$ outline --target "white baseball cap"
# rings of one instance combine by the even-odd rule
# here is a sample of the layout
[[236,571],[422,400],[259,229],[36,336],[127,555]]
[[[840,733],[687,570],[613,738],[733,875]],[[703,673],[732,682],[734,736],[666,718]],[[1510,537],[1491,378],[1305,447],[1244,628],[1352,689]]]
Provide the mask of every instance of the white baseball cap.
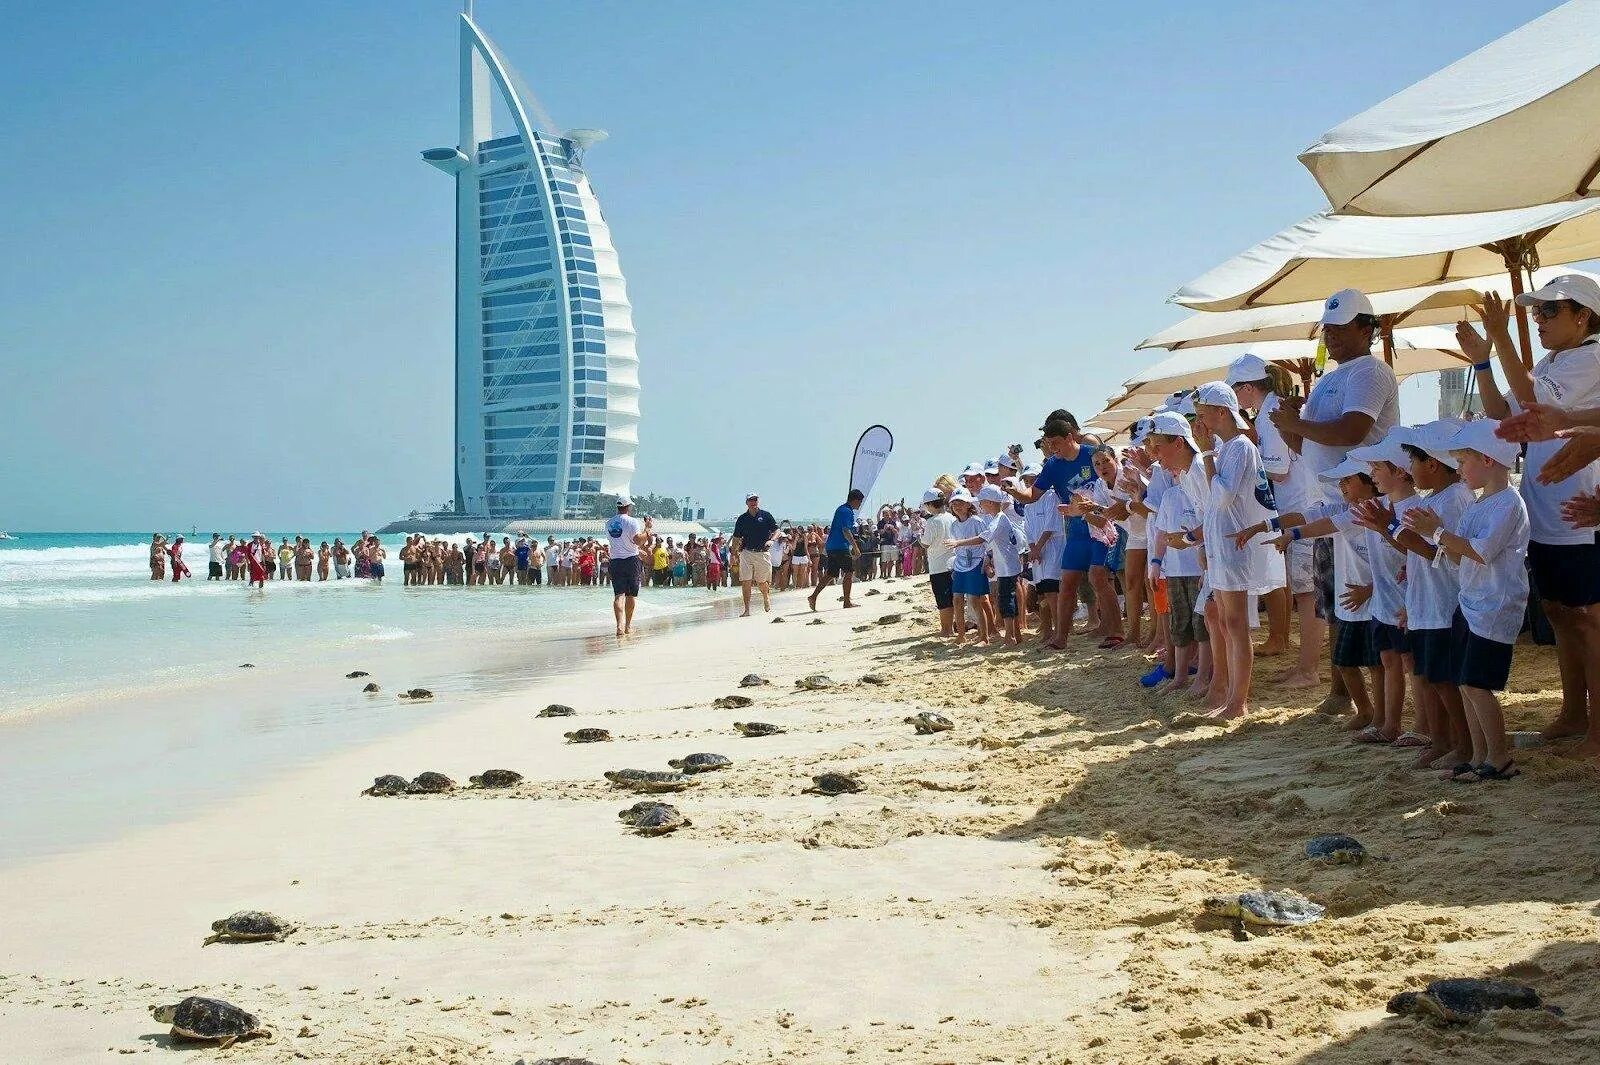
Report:
[[1151,430],[1151,419],[1147,417],[1138,419],[1134,422],[1130,434],[1130,441],[1133,446],[1139,446],[1149,434]]
[[1456,434],[1465,423],[1456,419],[1439,419],[1407,429],[1403,442],[1423,451],[1433,458],[1453,469],[1459,468],[1456,459],[1450,455]]
[[1014,470],[1017,469],[1017,463],[1009,454],[1005,454],[998,457],[994,463],[998,468],[1010,469]]
[[1404,426],[1395,426],[1381,440],[1373,444],[1352,449],[1348,452],[1349,458],[1368,463],[1383,461],[1388,462],[1403,470],[1408,469],[1410,458],[1402,446],[1409,442],[1408,431]]
[[1042,466],[1039,464],[1027,464],[1020,473],[1021,478],[1036,478],[1042,471]]
[[1171,403],[1171,411],[1185,417],[1193,417],[1195,413],[1193,392],[1189,392],[1178,397]]
[[1509,469],[1513,466],[1520,453],[1520,446],[1497,436],[1495,431],[1499,423],[1495,420],[1485,418],[1467,421],[1452,439],[1451,446],[1453,450],[1470,450],[1475,451]]
[[1347,324],[1360,315],[1375,315],[1372,305],[1366,294],[1352,288],[1341,290],[1328,297],[1324,304],[1324,309],[1318,324],[1325,326],[1331,325],[1335,326]]
[[1197,405],[1219,406],[1229,409],[1238,428],[1248,430],[1248,423],[1240,411],[1238,400],[1231,386],[1223,381],[1212,381],[1199,386],[1193,397],[1193,403]]
[[987,484],[977,494],[977,500],[1004,504],[1009,497],[998,485]]
[[1516,296],[1516,304],[1527,308],[1542,302],[1561,300],[1571,300],[1600,315],[1600,284],[1593,279],[1579,274],[1564,274],[1553,278],[1539,289]]
[[977,476],[984,476],[984,466],[980,463],[969,463],[962,471],[960,477]]
[[1018,476],[1004,478],[1001,483],[1001,487],[1015,489],[1021,487],[1021,482]]
[[981,473],[985,476],[997,474],[1000,468],[997,463],[991,460],[982,467]]
[[1319,477],[1324,480],[1335,484],[1346,477],[1358,475],[1370,477],[1370,472],[1366,462],[1348,456],[1343,462],[1331,468],[1319,472]]
[[957,502],[964,502],[970,504],[973,502],[973,496],[964,488],[958,488],[951,496],[949,501],[952,503]]
[[1149,434],[1169,435],[1181,438],[1186,442],[1194,453],[1198,454],[1199,448],[1194,439],[1187,419],[1179,413],[1170,411],[1154,414],[1150,419]]
[[632,506],[632,501],[630,496],[626,494],[618,494],[616,501],[616,505],[618,509],[628,508]]
[[924,491],[921,501],[923,505],[942,499],[942,493],[935,489],[930,488]]
[[1267,363],[1259,356],[1247,353],[1238,357],[1229,365],[1224,381],[1229,385],[1261,381],[1268,376]]

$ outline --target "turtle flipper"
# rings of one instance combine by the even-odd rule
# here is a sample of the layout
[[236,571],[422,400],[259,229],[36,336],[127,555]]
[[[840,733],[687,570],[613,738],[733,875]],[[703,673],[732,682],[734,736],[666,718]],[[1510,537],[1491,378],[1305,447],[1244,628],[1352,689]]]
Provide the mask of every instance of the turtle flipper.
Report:
[[1233,936],[1236,941],[1243,942],[1247,942],[1252,938],[1242,918],[1236,917],[1233,923]]
[[202,946],[207,946],[222,940],[223,936],[219,933],[215,933],[203,939]]
[[219,1049],[226,1049],[232,1046],[237,1040],[237,1036],[225,1036],[219,1042]]

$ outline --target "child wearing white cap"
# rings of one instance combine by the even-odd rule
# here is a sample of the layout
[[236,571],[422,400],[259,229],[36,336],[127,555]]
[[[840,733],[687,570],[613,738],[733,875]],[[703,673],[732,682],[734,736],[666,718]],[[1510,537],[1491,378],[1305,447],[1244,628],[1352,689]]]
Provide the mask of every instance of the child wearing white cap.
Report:
[[978,515],[973,497],[964,488],[952,494],[949,505],[956,519],[943,546],[953,551],[951,580],[955,641],[956,647],[966,644],[965,627],[966,610],[970,601],[976,613],[979,644],[987,644],[991,641],[992,623],[989,602],[989,582],[984,570],[986,552],[982,545],[984,535],[988,530],[988,522]]
[[1258,558],[1264,546],[1259,538],[1235,538],[1234,533],[1277,515],[1272,490],[1232,388],[1220,380],[1200,386],[1194,397],[1198,422],[1217,438],[1215,453],[1203,456],[1209,489],[1203,521],[1206,584],[1216,605],[1219,624],[1208,626],[1213,646],[1213,684],[1225,683],[1223,702],[1209,709],[1216,719],[1235,719],[1246,713],[1252,679],[1254,650],[1249,631],[1249,599],[1265,566]]
[[1528,595],[1526,560],[1530,523],[1525,502],[1509,484],[1510,468],[1518,458],[1518,446],[1495,437],[1495,422],[1485,419],[1466,423],[1449,444],[1459,467],[1462,485],[1481,494],[1464,509],[1454,526],[1446,526],[1431,507],[1419,507],[1407,514],[1407,526],[1437,544],[1445,557],[1459,567],[1459,599],[1452,626],[1458,682],[1466,707],[1471,749],[1468,770],[1454,772],[1453,778],[1472,782],[1509,780],[1518,774],[1510,755],[1503,714],[1495,692],[1504,690],[1508,680],[1514,644],[1522,626]]
[[[1062,545],[1065,529],[1065,520],[1058,510],[1059,498],[1053,489],[1048,489],[1038,499],[1024,505],[1024,535],[1027,542],[1031,569],[1033,598],[1039,614],[1041,642],[1048,640],[1053,630],[1053,613],[1060,582]],[[1038,466],[1029,466],[1022,471],[1022,482],[1030,491],[1040,471]]]
[[1164,582],[1168,604],[1168,629],[1171,660],[1155,682],[1167,681],[1162,693],[1177,694],[1190,684],[1190,665],[1199,666],[1189,693],[1199,698],[1207,690],[1212,680],[1209,638],[1205,621],[1197,609],[1201,579],[1201,548],[1190,543],[1184,533],[1200,523],[1197,499],[1187,472],[1200,464],[1198,448],[1183,417],[1168,411],[1153,417],[1147,442],[1161,462],[1169,487],[1162,489],[1157,510],[1151,521],[1152,538],[1150,573]]
[[953,602],[952,579],[953,550],[945,546],[956,520],[949,512],[944,496],[939,490],[931,489],[923,494],[922,506],[927,517],[919,536],[919,542],[925,551],[930,585],[940,619],[942,637],[952,635]]
[[1004,642],[1015,646],[1020,643],[1017,600],[1017,581],[1022,569],[1020,555],[1023,539],[1006,515],[1001,512],[1010,502],[1007,493],[998,486],[989,485],[980,490],[977,501],[985,520],[981,531],[963,536],[954,534],[950,544],[959,552],[970,547],[985,547],[990,553],[997,591],[996,608],[1004,633]]

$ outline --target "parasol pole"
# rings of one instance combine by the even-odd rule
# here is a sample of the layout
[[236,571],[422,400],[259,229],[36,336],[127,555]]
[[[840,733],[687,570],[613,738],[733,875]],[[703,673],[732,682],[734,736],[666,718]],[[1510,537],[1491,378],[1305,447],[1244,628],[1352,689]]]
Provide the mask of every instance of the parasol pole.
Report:
[[1394,364],[1394,342],[1393,329],[1397,315],[1392,314],[1380,316],[1380,333],[1382,341],[1382,350],[1385,363],[1392,368]]
[[1508,258],[1507,264],[1510,272],[1513,303],[1524,367],[1531,372],[1532,364],[1530,332],[1526,309],[1516,301],[1525,291],[1520,264],[1514,263]]

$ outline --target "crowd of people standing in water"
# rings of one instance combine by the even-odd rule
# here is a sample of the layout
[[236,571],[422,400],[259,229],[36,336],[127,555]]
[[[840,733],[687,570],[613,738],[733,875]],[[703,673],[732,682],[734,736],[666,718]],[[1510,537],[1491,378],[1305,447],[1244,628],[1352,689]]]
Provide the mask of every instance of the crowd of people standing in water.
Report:
[[[1327,298],[1319,328],[1333,366],[1301,398],[1281,369],[1251,354],[1237,358],[1222,378],[1179,393],[1133,426],[1128,447],[1110,446],[1061,408],[1048,415],[1035,442],[1041,461],[1023,463],[1021,448],[938,479],[923,495],[922,545],[944,636],[956,646],[1023,643],[1027,626],[1042,647],[1142,650],[1151,664],[1139,684],[1194,706],[1196,721],[1225,721],[1249,714],[1257,658],[1283,654],[1290,663],[1279,680],[1292,689],[1317,687],[1324,663],[1332,667],[1323,710],[1343,712],[1354,743],[1406,751],[1417,767],[1465,784],[1516,778],[1515,745],[1570,743],[1560,753],[1600,759],[1600,298],[1600,285],[1583,275],[1564,275],[1516,299],[1533,314],[1546,355],[1527,369],[1509,334],[1507,305],[1491,293],[1483,297],[1484,336],[1464,322],[1456,330],[1462,352],[1470,358],[1485,416],[1401,425],[1395,374],[1372,350],[1381,325],[1364,293],[1347,289]],[[1508,735],[1500,704],[1520,637],[1552,632],[1563,688],[1560,709],[1539,736]],[[1252,634],[1264,613],[1267,636],[1259,646]],[[1291,646],[1291,617],[1298,620],[1299,650]]]

